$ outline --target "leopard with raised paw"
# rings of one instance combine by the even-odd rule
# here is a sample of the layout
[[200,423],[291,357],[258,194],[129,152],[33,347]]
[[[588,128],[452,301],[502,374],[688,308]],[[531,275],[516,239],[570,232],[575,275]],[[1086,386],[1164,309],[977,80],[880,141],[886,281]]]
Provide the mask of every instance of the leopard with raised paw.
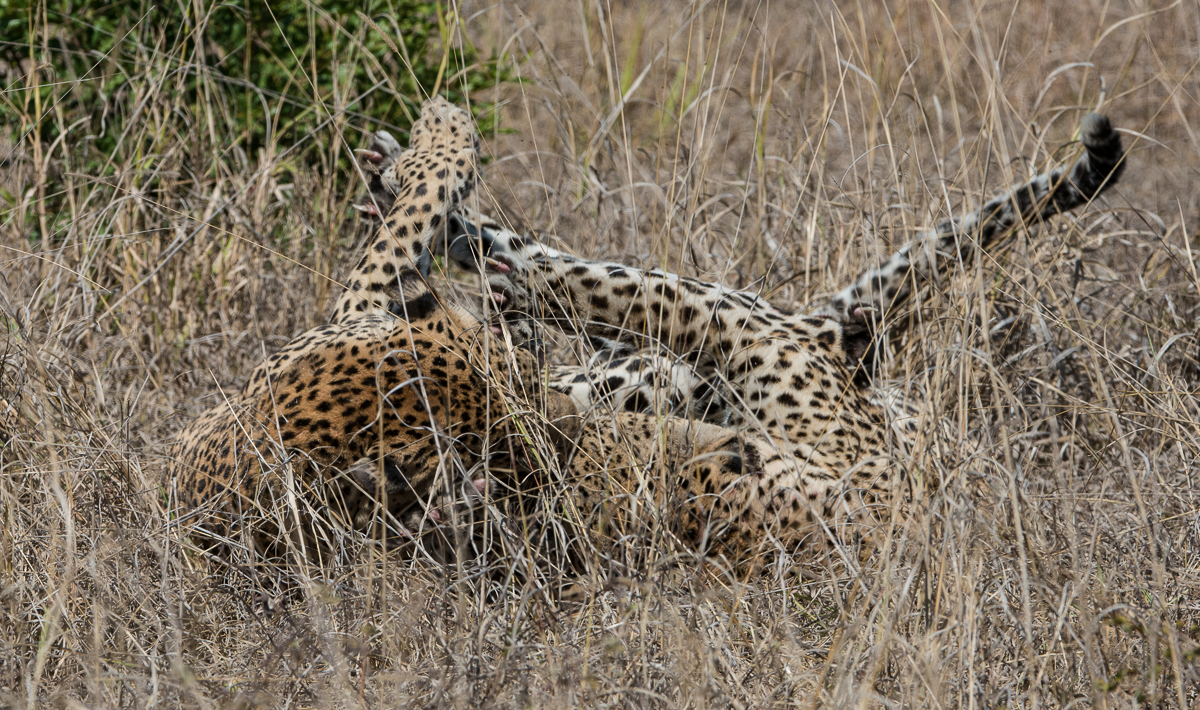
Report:
[[[791,552],[830,538],[831,530],[872,509],[886,509],[905,486],[903,467],[893,465],[891,435],[907,436],[920,429],[916,409],[871,381],[877,330],[919,286],[947,268],[988,249],[1016,226],[1035,223],[1087,204],[1116,182],[1124,167],[1122,142],[1105,117],[1094,113],[1082,119],[1083,154],[1071,167],[1046,171],[958,219],[947,220],[918,237],[808,313],[792,313],[772,305],[758,295],[658,270],[580,259],[521,236],[471,212],[451,224],[471,224],[465,232],[488,257],[535,296],[534,314],[580,336],[609,342],[654,342],[653,357],[611,356],[597,363],[552,369],[548,386],[570,396],[581,413],[613,398],[613,393],[629,393],[577,431],[577,446],[567,453],[576,501],[587,515],[612,521],[622,499],[631,509],[647,500],[667,501],[668,523],[690,543],[738,557],[769,544]],[[618,450],[643,465],[615,469],[608,452]],[[667,459],[663,475],[648,475],[647,461]],[[707,423],[688,421],[699,409]],[[713,397],[713,382],[720,383],[721,396]],[[606,343],[601,352],[620,349]]]

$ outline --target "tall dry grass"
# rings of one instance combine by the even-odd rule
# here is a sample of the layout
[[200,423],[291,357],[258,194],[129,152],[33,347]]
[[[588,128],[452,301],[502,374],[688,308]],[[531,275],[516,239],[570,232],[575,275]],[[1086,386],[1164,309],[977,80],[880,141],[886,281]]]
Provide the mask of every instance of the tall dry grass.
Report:
[[[105,105],[133,126],[100,172],[87,142],[52,101],[20,107],[35,119],[61,122],[66,138],[48,145],[32,133],[0,150],[0,322],[0,493],[4,514],[0,576],[0,704],[13,707],[872,706],[930,707],[1195,705],[1200,693],[1200,429],[1195,236],[1200,220],[1200,10],[1188,2],[973,3],[531,3],[460,6],[463,34],[504,54],[523,82],[499,87],[500,128],[486,137],[484,205],[538,231],[553,232],[572,250],[762,290],[778,305],[804,307],[922,227],[1060,159],[1085,109],[1107,111],[1131,147],[1125,181],[1080,216],[1015,236],[1011,247],[939,284],[891,341],[884,372],[945,423],[897,458],[927,485],[926,495],[869,558],[738,580],[665,564],[584,582],[581,595],[564,602],[507,556],[443,567],[368,553],[328,569],[299,565],[284,588],[203,556],[172,520],[158,471],[172,433],[235,386],[264,355],[320,320],[364,235],[350,207],[361,185],[330,181],[331,166],[370,129],[335,109],[303,160],[279,142],[247,155],[224,119],[237,97],[214,80],[203,102],[188,106],[175,89],[187,60],[162,49],[151,26],[138,26],[122,39],[145,53],[144,72]],[[30,61],[3,67],[5,87],[53,84],[53,98],[79,88],[42,72],[36,45]]]

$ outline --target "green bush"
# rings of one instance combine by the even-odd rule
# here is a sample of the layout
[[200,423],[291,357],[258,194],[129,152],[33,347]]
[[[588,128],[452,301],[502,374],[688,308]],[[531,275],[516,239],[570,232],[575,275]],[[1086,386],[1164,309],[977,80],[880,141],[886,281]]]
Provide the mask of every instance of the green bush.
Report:
[[[447,9],[440,4],[413,0],[272,0],[150,2],[146,0],[110,3],[0,0],[0,126],[17,151],[28,152],[32,137],[45,146],[70,131],[71,169],[101,178],[140,160],[160,146],[166,130],[186,139],[190,155],[184,170],[198,180],[214,175],[222,158],[239,149],[252,160],[268,144],[280,150],[295,147],[289,158],[309,163],[325,159],[318,150],[349,124],[362,129],[382,126],[395,130],[402,143],[422,98],[436,89],[456,102],[507,77],[496,58],[481,59],[469,42],[455,48]],[[471,100],[485,131],[491,106]],[[328,169],[345,172],[351,167],[344,150]]]

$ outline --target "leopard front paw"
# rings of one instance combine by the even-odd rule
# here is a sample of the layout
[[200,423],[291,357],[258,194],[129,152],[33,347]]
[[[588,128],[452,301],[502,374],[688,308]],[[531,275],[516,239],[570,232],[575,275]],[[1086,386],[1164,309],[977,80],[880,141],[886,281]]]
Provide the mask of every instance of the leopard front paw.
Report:
[[364,204],[353,206],[373,221],[380,219],[390,211],[402,186],[401,182],[397,177],[395,166],[403,150],[399,143],[389,132],[380,130],[372,134],[367,148],[356,150],[360,167],[367,178],[369,194]]
[[422,117],[413,125],[410,141],[410,148],[425,151],[433,151],[442,150],[453,156],[469,158],[473,164],[478,145],[478,138],[473,117],[468,111],[456,106],[439,96],[425,102],[422,108]]
[[433,195],[426,181],[436,181],[438,202],[452,206],[461,201],[472,189],[476,180],[478,139],[472,117],[468,112],[451,104],[440,96],[425,103],[421,117],[411,128],[409,149],[402,150],[397,140],[384,130],[373,134],[367,148],[358,151],[360,165],[368,179],[369,197],[365,204],[355,206],[372,220],[389,215],[398,198],[431,199]]

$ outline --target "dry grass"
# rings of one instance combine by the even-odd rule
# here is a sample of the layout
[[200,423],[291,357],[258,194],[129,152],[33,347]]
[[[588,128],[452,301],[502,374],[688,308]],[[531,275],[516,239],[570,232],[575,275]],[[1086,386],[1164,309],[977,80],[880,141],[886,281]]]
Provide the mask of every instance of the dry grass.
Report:
[[[462,6],[472,41],[504,51],[524,83],[502,87],[502,130],[487,137],[486,202],[581,253],[671,269],[765,292],[779,305],[809,304],[920,227],[1058,159],[1085,109],[1101,105],[1133,146],[1125,181],[1080,217],[1016,236],[1013,248],[941,285],[888,354],[888,376],[919,388],[922,402],[962,437],[897,455],[930,485],[924,500],[865,563],[736,581],[686,567],[650,566],[588,585],[578,602],[559,602],[538,583],[502,574],[517,561],[504,555],[456,568],[370,555],[325,569],[297,566],[290,592],[273,600],[270,585],[200,556],[169,518],[158,471],[171,434],[241,380],[265,354],[319,321],[362,234],[350,206],[360,186],[330,181],[328,167],[370,128],[336,114],[302,162],[281,143],[247,156],[222,120],[232,99],[215,84],[209,104],[187,105],[172,88],[183,59],[156,50],[154,27],[139,27],[124,39],[146,49],[145,71],[107,110],[140,115],[101,178],[86,171],[89,137],[75,131],[53,146],[30,136],[0,148],[0,321],[0,490],[4,519],[0,573],[0,706],[23,707],[860,706],[928,707],[1194,705],[1200,698],[1200,433],[1196,235],[1200,217],[1199,11],[1193,2],[963,3],[530,3]],[[25,66],[6,66],[5,87],[54,80]],[[26,104],[29,116],[69,123],[52,105]]]

